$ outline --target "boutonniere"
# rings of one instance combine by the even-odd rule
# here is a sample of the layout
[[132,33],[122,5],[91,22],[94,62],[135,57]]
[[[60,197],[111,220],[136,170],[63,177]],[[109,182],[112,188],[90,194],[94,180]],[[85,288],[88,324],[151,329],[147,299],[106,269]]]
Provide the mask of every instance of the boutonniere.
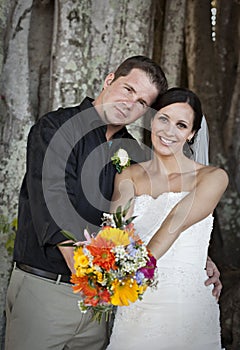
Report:
[[112,158],[111,156],[112,163],[115,165],[118,172],[119,173],[121,173],[121,171],[130,165],[130,161],[131,159],[128,154],[127,151],[121,148],[116,152],[114,154]]

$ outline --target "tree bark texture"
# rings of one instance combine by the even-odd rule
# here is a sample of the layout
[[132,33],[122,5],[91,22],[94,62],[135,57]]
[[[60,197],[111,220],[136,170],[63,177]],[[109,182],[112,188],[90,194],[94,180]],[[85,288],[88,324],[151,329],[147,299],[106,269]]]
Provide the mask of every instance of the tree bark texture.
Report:
[[216,211],[217,222],[215,225],[210,248],[210,254],[222,271],[222,281],[224,285],[223,295],[220,301],[222,312],[221,318],[222,324],[223,345],[228,349],[238,349],[240,345],[240,338],[237,323],[240,317],[240,297],[239,293],[240,259],[239,251],[240,247],[240,203],[239,180],[240,161],[239,130],[240,103],[239,74],[239,4],[232,0],[227,2],[219,0],[217,2],[216,42],[211,41],[211,23],[208,17],[210,13],[210,2],[205,0],[200,2],[193,0],[189,0],[187,4],[186,45],[187,70],[189,86],[200,96],[210,129],[210,159],[212,164],[221,166],[229,172],[230,184]]
[[[3,0],[0,6],[1,13],[0,24],[3,33],[0,37],[0,63],[2,67],[0,112],[1,124],[1,213],[11,219],[17,215],[18,196],[22,179],[25,171],[27,134],[34,122],[45,113],[50,110],[79,103],[87,95],[94,97],[100,92],[105,76],[116,68],[120,62],[130,56],[141,54],[151,56],[153,45],[153,8],[151,0],[90,1],[86,0],[77,1],[55,0],[14,0],[10,2]],[[5,247],[7,236],[2,233],[1,244],[1,279],[0,286],[2,293],[0,302],[2,347],[4,336],[4,318],[5,296],[11,263],[11,259],[7,254]],[[140,140],[142,136],[141,122],[138,126],[131,126],[130,130]]]
[[[25,154],[27,134],[32,123],[30,111],[29,94],[29,83],[28,52],[27,47],[29,31],[32,0],[27,0],[21,3],[13,2],[7,6],[8,20],[4,23],[5,31],[6,42],[2,42],[1,51],[5,53],[2,62],[1,95],[0,107],[1,105],[1,131],[2,139],[0,152],[1,156],[1,175],[0,179],[1,203],[1,214],[5,215],[10,218],[16,215],[18,194],[23,173],[25,169]],[[11,260],[7,253],[4,245],[7,239],[6,234],[1,234],[1,243],[0,248],[1,254],[1,280],[0,284],[1,292],[0,306],[1,338],[3,342],[4,336],[4,319],[5,297],[9,276],[9,271],[11,267]]]
[[164,20],[163,39],[161,59],[161,65],[166,75],[168,81],[169,87],[178,86],[180,85],[181,77],[181,69],[178,69],[182,66],[184,45],[183,47],[184,39],[184,29],[186,9],[186,0],[166,0],[165,15]]
[[[53,45],[51,65],[52,69],[51,84],[51,95],[52,109],[56,109],[60,106],[64,106],[76,104],[86,96],[95,97],[100,91],[102,87],[103,81],[108,73],[115,70],[121,61],[130,56],[142,54],[148,56],[152,56],[153,36],[153,13],[154,9],[151,0],[134,0],[130,1],[126,0],[114,1],[109,0],[101,1],[96,1],[82,0],[84,1],[55,0],[55,13]],[[129,128],[139,139],[142,138],[142,133],[137,126],[130,126]],[[140,121],[136,125],[142,125]]]

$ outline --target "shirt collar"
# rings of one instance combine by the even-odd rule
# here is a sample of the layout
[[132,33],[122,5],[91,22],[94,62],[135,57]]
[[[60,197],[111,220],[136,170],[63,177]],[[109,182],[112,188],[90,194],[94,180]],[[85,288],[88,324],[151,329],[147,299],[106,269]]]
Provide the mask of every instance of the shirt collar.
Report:
[[[91,109],[88,113],[86,120],[86,122],[88,125],[90,127],[95,129],[96,128],[102,127],[104,131],[105,134],[107,126],[103,121],[99,115],[94,107],[93,102],[94,101],[93,99],[89,97],[85,97],[80,106],[81,111],[84,111],[88,109]],[[127,137],[128,133],[127,129],[124,125],[124,127],[115,133],[112,138],[118,138]]]

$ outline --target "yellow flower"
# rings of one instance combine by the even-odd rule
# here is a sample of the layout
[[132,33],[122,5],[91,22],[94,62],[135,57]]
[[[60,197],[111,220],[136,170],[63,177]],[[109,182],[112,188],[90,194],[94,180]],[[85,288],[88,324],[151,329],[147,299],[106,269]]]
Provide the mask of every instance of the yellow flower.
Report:
[[113,294],[111,298],[111,302],[113,305],[120,306],[127,306],[129,305],[129,301],[131,302],[135,302],[138,298],[138,286],[136,280],[135,280],[131,278],[127,278],[126,280],[120,281],[116,279],[114,281],[112,285]]
[[76,271],[76,276],[78,277],[82,277],[86,275],[87,273],[87,269],[85,268],[83,268],[79,266],[74,265],[74,267]]
[[83,252],[83,251],[82,247],[80,247],[76,250],[75,250],[74,254],[74,258],[75,264],[74,265],[76,270],[76,266],[85,267],[87,267],[89,263],[89,259],[88,258]]
[[129,234],[125,231],[118,228],[107,227],[100,231],[99,236],[107,240],[111,240],[115,245],[123,245],[125,246],[129,244],[130,242],[129,238]]
[[101,283],[103,280],[103,274],[101,272],[97,271],[95,271],[95,274],[97,278],[97,282]]
[[91,267],[87,268],[86,269],[86,274],[96,273],[95,272],[95,270]]
[[138,292],[139,294],[143,294],[146,290],[147,289],[147,285],[145,284],[146,285],[142,285],[138,287]]

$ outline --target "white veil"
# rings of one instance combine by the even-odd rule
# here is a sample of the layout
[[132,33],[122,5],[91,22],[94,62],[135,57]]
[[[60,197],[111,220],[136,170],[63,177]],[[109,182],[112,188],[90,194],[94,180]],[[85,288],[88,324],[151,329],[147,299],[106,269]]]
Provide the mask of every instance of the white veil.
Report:
[[210,164],[209,163],[209,135],[208,128],[205,116],[203,115],[202,121],[201,123],[201,127],[194,138],[194,143],[191,145],[186,144],[184,148],[184,152],[189,158],[194,160],[199,163],[206,165]]

